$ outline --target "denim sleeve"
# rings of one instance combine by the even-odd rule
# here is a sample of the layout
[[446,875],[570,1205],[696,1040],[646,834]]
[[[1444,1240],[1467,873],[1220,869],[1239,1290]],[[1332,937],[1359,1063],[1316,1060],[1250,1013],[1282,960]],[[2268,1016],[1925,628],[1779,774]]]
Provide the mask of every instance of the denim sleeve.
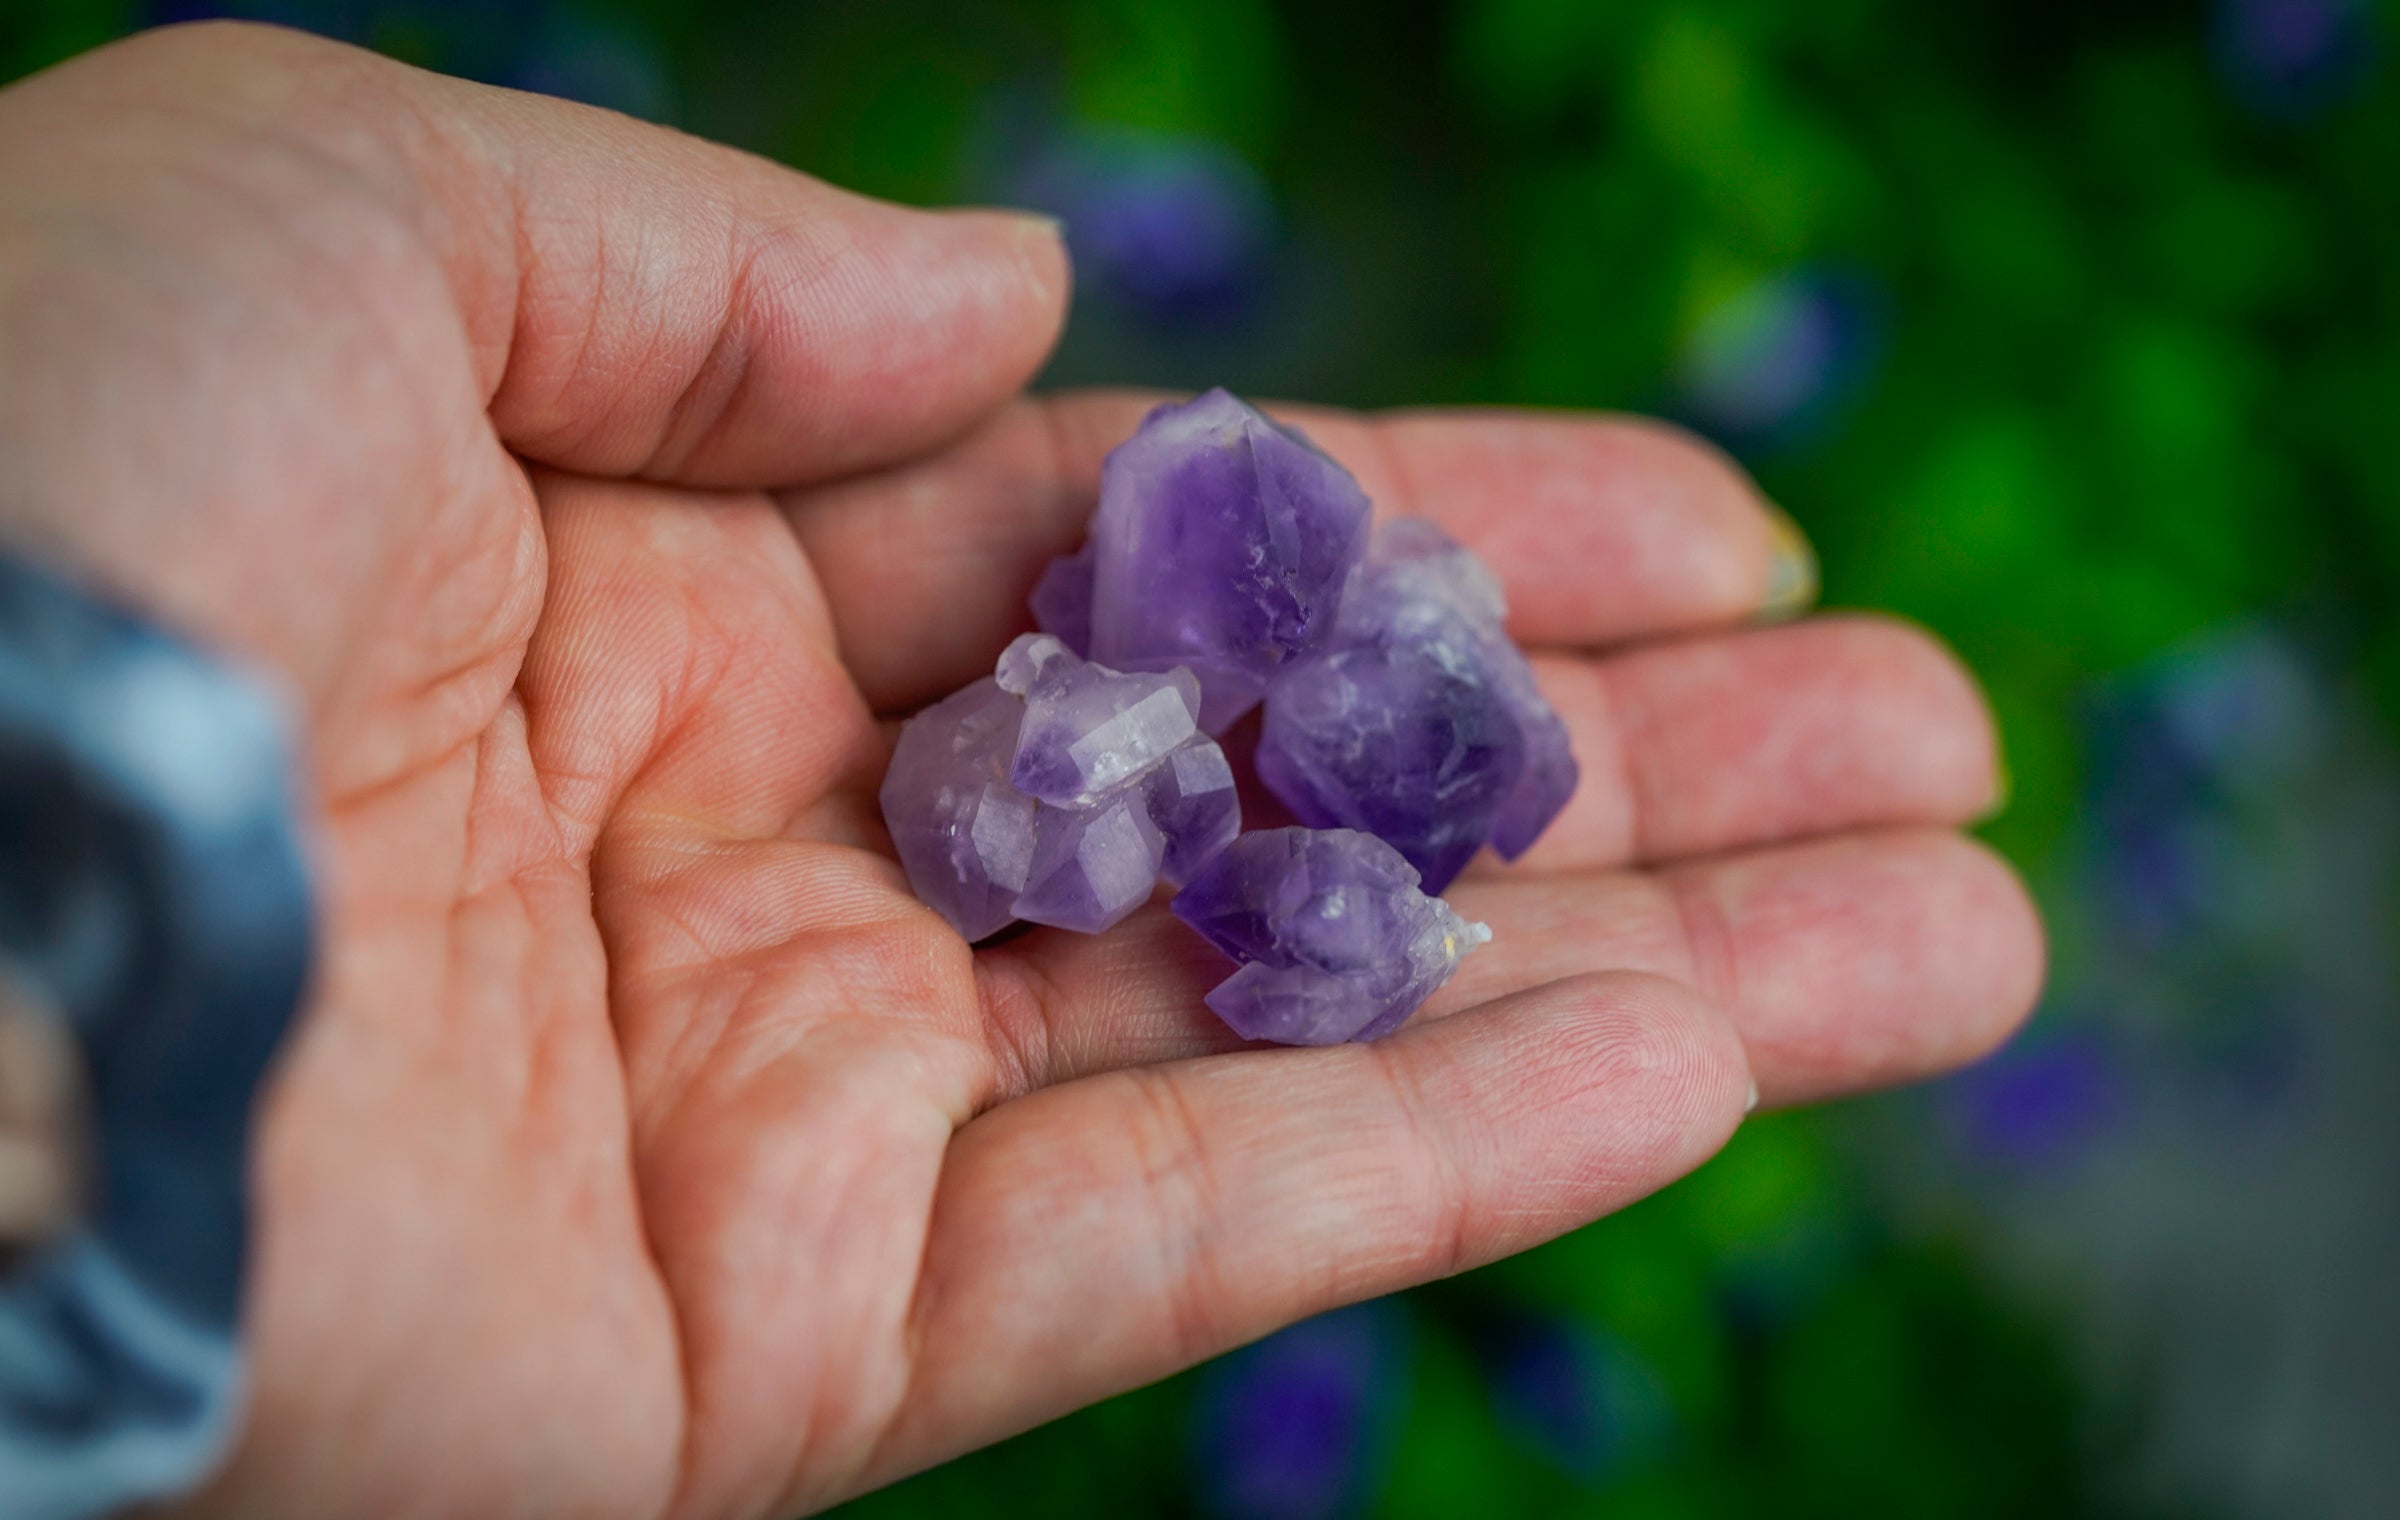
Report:
[[74,1230],[19,1260],[0,1280],[0,1520],[79,1520],[185,1491],[209,1473],[237,1424],[243,1376],[237,1322],[246,1245],[245,1169],[252,1102],[306,984],[313,919],[282,708],[261,685],[145,622],[100,603],[52,575],[0,552],[0,958],[60,1016],[83,1060],[91,1185]]

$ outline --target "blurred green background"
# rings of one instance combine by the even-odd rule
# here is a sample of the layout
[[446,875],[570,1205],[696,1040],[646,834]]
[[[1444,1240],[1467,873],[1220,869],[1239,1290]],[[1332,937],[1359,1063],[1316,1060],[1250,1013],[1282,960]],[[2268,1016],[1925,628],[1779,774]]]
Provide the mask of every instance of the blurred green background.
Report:
[[1493,1269],[1324,1319],[855,1504],[860,1518],[1024,1512],[1294,1520],[1353,1515],[2392,1515],[2400,1487],[2400,1131],[2390,876],[2400,788],[2385,736],[2400,683],[2400,88],[2389,56],[2400,12],[2376,0],[1908,4],[1898,0],[1317,0],[828,0],[260,0],[0,0],[0,79],[154,22],[230,13],[287,21],[463,75],[584,98],[753,148],[855,188],[905,200],[1034,203],[1066,218],[1079,269],[1078,309],[1046,384],[1121,381],[1359,404],[1497,401],[1671,414],[1733,449],[1821,546],[1828,599],[1917,617],[1959,647],[1994,692],[2015,786],[1989,836],[2036,881],[2059,937],[2054,993],[2027,1036],[1988,1064],[1924,1092],[1754,1121],[1699,1175],[1627,1213]]

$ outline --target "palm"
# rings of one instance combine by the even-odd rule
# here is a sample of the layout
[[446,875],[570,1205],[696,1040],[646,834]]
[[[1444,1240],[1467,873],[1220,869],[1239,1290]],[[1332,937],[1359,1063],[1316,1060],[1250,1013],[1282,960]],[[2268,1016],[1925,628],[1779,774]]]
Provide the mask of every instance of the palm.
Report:
[[[1436,514],[1493,561],[1586,767],[1575,804],[1522,867],[1462,881],[1452,896],[1499,931],[1411,1030],[1372,1048],[1241,1052],[1199,1007],[1211,954],[1154,908],[1097,940],[1042,931],[975,954],[908,894],[875,815],[887,720],[989,668],[1039,562],[1078,535],[1103,451],[1140,415],[1136,397],[1006,401],[1048,343],[1064,281],[1038,229],[880,209],[686,140],[407,74],[320,46],[236,32],[125,48],[0,98],[0,181],[122,261],[66,260],[14,333],[60,380],[35,401],[0,393],[1,463],[76,504],[19,523],[134,595],[285,672],[305,702],[326,842],[329,927],[319,989],[264,1121],[251,1436],[213,1496],[221,1512],[766,1516],[841,1496],[1328,1307],[1527,1246],[1669,1181],[1722,1142],[1752,1081],[1778,1101],[1907,1078],[1972,1054],[2021,1015],[2039,971],[2038,937],[2006,872],[1942,829],[1989,799],[1989,733],[1970,686],[1916,634],[1861,621],[1712,634],[1762,602],[1775,533],[1747,487],[1710,455],[1648,427],[1561,419],[1302,417],[1384,508]],[[101,391],[139,406],[156,475],[126,468],[111,420],[70,402]],[[70,158],[20,150],[62,112],[94,124]],[[159,354],[207,353],[219,384],[183,386]],[[230,181],[240,193],[194,207],[174,187]]]

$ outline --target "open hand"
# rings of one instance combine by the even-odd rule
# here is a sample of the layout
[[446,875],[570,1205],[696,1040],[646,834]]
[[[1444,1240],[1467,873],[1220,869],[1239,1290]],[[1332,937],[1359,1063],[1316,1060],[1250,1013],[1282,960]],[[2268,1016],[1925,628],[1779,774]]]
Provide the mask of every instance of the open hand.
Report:
[[774,1516],[830,1502],[1320,1311],[1523,1249],[1656,1189],[1712,1154],[1745,1110],[1921,1077],[1987,1050],[2026,1012],[2042,971],[2039,928],[2009,872],[1951,828],[1994,800],[1990,722],[1959,668],[1922,634],[1869,618],[1748,626],[1806,591],[1791,531],[1711,451],[1646,422],[1488,413],[1362,417],[1289,409],[1387,511],[1431,515],[1491,562],[1583,763],[1580,794],[1524,863],[1463,879],[1452,900],[1498,935],[1408,1030],[1370,1047],[1240,1049],[1199,1002],[1224,964],[1156,906],[1099,939],[1036,931],[975,953],[907,892],[874,805],[892,719],[990,669],[1041,563],[1079,538],[1103,455],[1149,403],[1125,394],[1020,399],[1062,321],[1069,274],[1052,228],[1004,213],[919,213],[861,200],[758,160],[589,109],[465,85],[290,34],[217,26],[141,37],[0,93],[0,532],[282,675],[304,714],[329,925],[319,986],[261,1121],[251,1424],[234,1463],[198,1508],[231,1516]]

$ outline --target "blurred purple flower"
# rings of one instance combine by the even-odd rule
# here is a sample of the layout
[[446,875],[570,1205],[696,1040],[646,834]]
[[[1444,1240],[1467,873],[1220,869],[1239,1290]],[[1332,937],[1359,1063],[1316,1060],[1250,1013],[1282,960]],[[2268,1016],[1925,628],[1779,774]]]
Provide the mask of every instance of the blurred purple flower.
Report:
[[1392,1420],[1406,1361],[1404,1326],[1394,1305],[1377,1301],[1302,1322],[1220,1360],[1205,1373],[1195,1413],[1192,1452],[1196,1488],[1206,1512],[1227,1520],[1331,1520],[1364,1506]]
[[1872,377],[1884,349],[1883,300],[1879,288],[1862,274],[1847,270],[1799,269],[1764,278],[1709,311],[1689,335],[1676,367],[1679,407],[1697,426],[1745,452],[1774,452],[1821,438]]
[[1622,1343],[1564,1317],[1513,1318],[1479,1336],[1481,1358],[1494,1401],[1503,1419],[1561,1469],[1586,1482],[1598,1480],[1663,1443],[1674,1424],[1669,1398],[1652,1369]]
[[2050,1170],[2069,1165],[2089,1152],[2125,1111],[2129,1095],[2127,1076],[2113,1048],[2091,1030],[2033,1033],[1981,1064],[1942,1083],[1936,1089],[1956,1145],[1974,1156],[2012,1169]]
[[1150,324],[1172,327],[1227,321],[1249,310],[1261,292],[1278,232],[1270,198],[1261,177],[1233,150],[1204,139],[1085,129],[1060,137],[1035,154],[1011,184],[1011,199],[1062,219],[1080,283]]
[[2212,50],[2218,67],[2236,96],[2262,115],[2290,120],[2310,116],[2357,95],[2372,74],[2380,52],[2375,13],[2365,0],[2217,0],[2211,31]]

